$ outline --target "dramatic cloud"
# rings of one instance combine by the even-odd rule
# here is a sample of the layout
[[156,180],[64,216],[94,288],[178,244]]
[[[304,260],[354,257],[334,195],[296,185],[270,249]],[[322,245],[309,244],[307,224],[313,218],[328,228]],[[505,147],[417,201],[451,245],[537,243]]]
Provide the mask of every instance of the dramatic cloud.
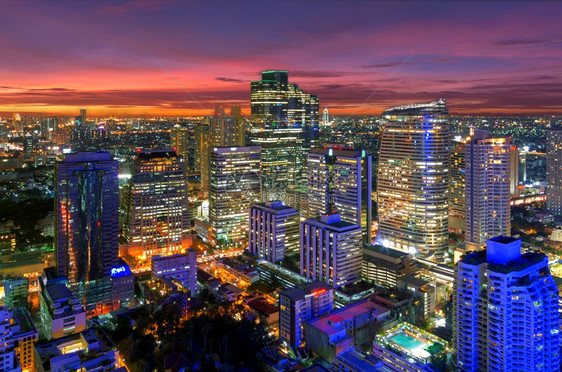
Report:
[[305,1],[223,1],[203,2],[140,0],[118,1],[106,4],[90,1],[29,1],[7,2],[2,5],[3,19],[0,30],[0,112],[40,111],[74,113],[82,106],[87,106],[92,115],[109,113],[204,114],[218,103],[240,104],[244,112],[249,113],[250,81],[258,80],[263,69],[289,70],[289,79],[304,90],[319,97],[321,108],[328,106],[333,114],[378,114],[387,106],[446,96],[452,112],[561,112],[560,89],[562,85],[562,25],[554,15],[562,13],[562,2],[542,2],[540,7],[530,2],[449,2],[323,2]]

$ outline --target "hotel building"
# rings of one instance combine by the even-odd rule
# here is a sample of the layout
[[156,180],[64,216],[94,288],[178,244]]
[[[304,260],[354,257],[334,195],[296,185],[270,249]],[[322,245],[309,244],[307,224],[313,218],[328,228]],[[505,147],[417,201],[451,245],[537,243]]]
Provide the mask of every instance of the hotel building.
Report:
[[466,143],[466,232],[465,237],[467,250],[476,250],[484,248],[488,239],[500,235],[509,236],[511,232],[510,194],[511,150],[509,138],[493,138],[489,132],[480,130],[471,130],[471,134]]
[[432,102],[411,104],[389,108],[383,114],[383,128],[379,159],[377,191],[378,200],[379,232],[381,243],[387,247],[404,251],[425,258],[442,261],[448,248],[449,176],[449,144],[448,111],[443,98]]
[[459,262],[456,280],[456,342],[458,366],[463,371],[557,371],[560,367],[560,338],[559,299],[558,290],[549,269],[547,256],[543,253],[531,252],[521,255],[521,241],[513,238],[501,236],[488,240],[487,250],[467,253]]

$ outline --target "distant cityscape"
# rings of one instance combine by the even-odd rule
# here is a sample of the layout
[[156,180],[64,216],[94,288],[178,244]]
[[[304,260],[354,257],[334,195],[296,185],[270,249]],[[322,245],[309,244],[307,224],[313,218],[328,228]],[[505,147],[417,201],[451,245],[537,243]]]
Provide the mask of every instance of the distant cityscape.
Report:
[[0,118],[0,244],[2,284],[0,288],[0,370],[7,371],[356,371],[556,371],[560,368],[562,264],[562,116],[471,116],[450,114],[446,98],[389,107],[377,117],[332,116],[322,100],[293,84],[289,71],[266,70],[250,86],[251,113],[220,105],[207,117],[89,117],[87,108],[77,109],[75,117],[12,114]]

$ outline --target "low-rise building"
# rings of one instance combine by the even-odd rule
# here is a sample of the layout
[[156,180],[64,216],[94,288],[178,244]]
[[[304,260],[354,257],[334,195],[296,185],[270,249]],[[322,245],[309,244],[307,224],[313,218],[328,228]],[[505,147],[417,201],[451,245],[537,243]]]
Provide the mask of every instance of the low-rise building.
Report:
[[179,281],[182,285],[193,293],[196,293],[198,289],[197,280],[197,256],[195,250],[190,249],[184,254],[179,254],[167,256],[152,256],[151,263],[152,274],[157,277],[163,277]]
[[20,308],[13,311],[11,328],[12,338],[14,341],[16,355],[20,366],[23,372],[33,371],[33,345],[38,339],[39,334],[29,312],[26,308]]
[[4,280],[4,292],[5,298],[4,302],[6,307],[12,310],[22,307],[28,308],[29,279],[24,277],[19,278],[8,278]]
[[334,360],[335,356],[356,346],[366,348],[370,346],[377,332],[383,323],[391,319],[391,314],[390,310],[369,300],[365,300],[338,310],[332,313],[310,321],[306,323],[305,330],[305,338],[307,347],[316,355],[320,356],[324,360],[330,363]]
[[410,275],[399,278],[397,287],[400,289],[406,290],[411,292],[423,302],[424,306],[424,317],[427,318],[431,317],[435,313],[436,299],[436,289],[434,285],[427,281],[423,279]]
[[334,372],[389,372],[391,371],[384,366],[382,360],[371,354],[367,355],[360,353],[354,349],[351,349],[336,356],[332,364],[331,371]]
[[117,349],[105,335],[103,332],[92,329],[88,329],[78,333],[51,341],[41,341],[35,344],[34,349],[34,363],[36,372],[48,372],[71,371],[91,372],[106,371],[122,371],[119,366],[119,353]]
[[384,247],[380,245],[368,245],[363,247],[362,275],[365,280],[387,287],[396,287],[398,279],[406,275],[414,275],[418,270],[413,256],[405,252],[389,248]]

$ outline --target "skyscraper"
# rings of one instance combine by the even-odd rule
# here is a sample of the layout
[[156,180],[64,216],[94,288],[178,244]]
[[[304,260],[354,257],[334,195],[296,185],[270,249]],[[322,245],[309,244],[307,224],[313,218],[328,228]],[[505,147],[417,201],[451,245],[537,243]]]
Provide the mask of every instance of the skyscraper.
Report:
[[251,205],[261,201],[261,176],[260,169],[261,147],[215,147],[210,150],[210,193],[209,218],[211,233],[211,242],[212,246],[239,242],[248,237],[248,212]]
[[547,207],[554,215],[562,215],[562,125],[552,126],[547,132],[547,141],[546,145],[547,161],[546,188],[547,202]]
[[308,154],[307,167],[308,175],[307,179],[309,200],[308,216],[317,217],[334,211],[340,214],[342,221],[358,225],[363,228],[364,241],[369,245],[372,241],[372,169],[371,156],[366,154],[365,150],[355,149],[342,145],[331,145],[324,148],[313,148]]
[[326,126],[330,124],[329,115],[328,107],[325,107],[322,114],[323,116],[323,125]]
[[493,237],[501,235],[509,236],[511,232],[510,196],[511,148],[509,138],[493,138],[489,132],[478,130],[472,130],[466,145],[466,232],[465,237],[467,250],[471,250],[484,248],[487,240]]
[[449,199],[449,228],[454,231],[464,232],[466,228],[465,216],[466,212],[465,192],[466,174],[466,144],[463,142],[454,142],[451,147],[450,168]]
[[251,112],[254,119],[264,124],[265,127],[279,128],[290,127],[318,127],[318,104],[318,97],[303,92],[296,84],[288,82],[288,71],[267,70],[262,72],[262,80],[251,82]]
[[203,192],[208,193],[209,183],[209,124],[200,124],[195,127],[194,136],[195,134],[195,145],[194,149],[195,157],[195,165],[196,171],[200,172],[201,180],[201,188]]
[[128,254],[136,257],[149,258],[154,255],[168,255],[180,253],[189,247],[191,225],[189,209],[187,179],[181,167],[176,152],[171,149],[139,149],[135,166],[129,187],[126,203],[126,217],[124,235],[128,240]]
[[175,150],[177,155],[183,171],[186,176],[189,174],[189,164],[188,160],[189,156],[189,138],[191,135],[190,130],[186,127],[180,127],[178,124],[171,129],[170,134],[170,147]]
[[411,104],[389,108],[383,114],[383,128],[379,159],[377,191],[378,199],[379,231],[381,241],[384,246],[438,261],[442,260],[448,248],[448,198],[449,176],[449,143],[448,112],[443,98],[432,102]]
[[560,323],[558,311],[558,290],[550,273],[547,256],[542,253],[527,253],[521,256],[521,242],[513,238],[499,236],[489,240],[487,250],[467,253],[459,262],[456,283],[456,337],[458,366],[460,370],[469,372],[476,371],[558,371],[560,367]]
[[66,276],[70,285],[102,278],[109,277],[111,268],[117,264],[119,244],[118,238],[119,228],[119,211],[118,162],[107,152],[86,152],[66,155],[63,161],[57,163],[55,169],[55,250],[58,275]]
[[209,132],[210,140],[209,144],[212,146],[245,146],[245,133],[244,122],[242,118],[239,106],[232,106],[230,115],[226,115],[224,105],[217,105],[215,111],[214,115],[209,117]]
[[518,198],[520,193],[519,190],[519,152],[517,146],[512,144],[510,148],[510,196]]
[[333,309],[333,289],[324,283],[316,282],[298,285],[294,288],[286,289],[279,294],[279,305],[280,309],[279,322],[279,338],[281,343],[293,348],[299,348],[304,346],[305,340],[304,333],[305,323],[310,320],[320,316],[324,315]]
[[283,260],[286,255],[295,254],[299,254],[300,236],[300,221],[299,212],[294,208],[286,206],[280,201],[256,204],[250,207],[249,224],[249,251],[253,254],[271,262],[275,262]]
[[301,224],[301,275],[311,280],[324,282],[336,289],[361,279],[362,259],[362,231],[360,226],[342,221],[339,214],[321,215],[320,219],[309,219]]

